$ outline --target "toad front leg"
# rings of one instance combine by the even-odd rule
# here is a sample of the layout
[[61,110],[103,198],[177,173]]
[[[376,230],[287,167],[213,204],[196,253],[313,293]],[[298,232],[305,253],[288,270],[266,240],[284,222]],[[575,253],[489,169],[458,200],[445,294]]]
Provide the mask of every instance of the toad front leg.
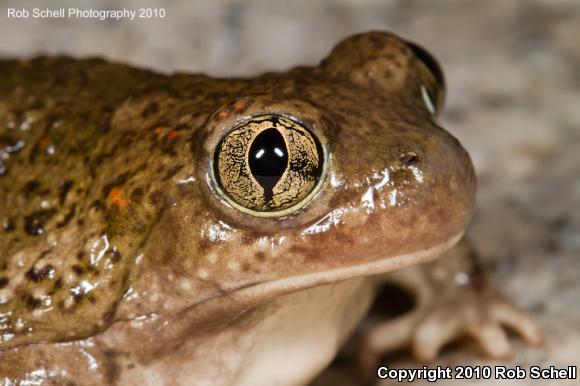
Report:
[[[382,354],[409,345],[412,349],[414,356],[421,361],[429,361],[434,359],[444,345],[462,336],[470,336],[478,342],[487,355],[493,358],[505,358],[511,356],[511,347],[503,327],[509,327],[520,335],[530,345],[537,346],[543,342],[543,335],[540,328],[530,315],[507,300],[493,288],[480,266],[473,248],[467,242],[463,241],[438,260],[428,264],[381,276],[379,280],[383,283],[391,283],[402,287],[415,295],[416,303],[412,311],[387,321],[373,323],[365,329],[361,342],[359,356],[360,365],[364,369],[373,368]],[[393,300],[379,298],[378,302],[388,302]]]

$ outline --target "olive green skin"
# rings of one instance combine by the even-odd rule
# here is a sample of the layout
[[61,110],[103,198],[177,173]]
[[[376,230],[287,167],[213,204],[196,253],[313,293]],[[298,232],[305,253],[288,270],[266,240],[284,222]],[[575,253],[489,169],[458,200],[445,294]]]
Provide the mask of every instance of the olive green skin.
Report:
[[[26,61],[0,60],[0,150],[7,156],[1,162],[0,199],[0,376],[12,376],[20,370],[8,361],[18,357],[26,367],[25,355],[14,354],[24,345],[85,339],[107,330],[115,323],[155,314],[155,322],[131,333],[131,339],[146,339],[132,348],[143,360],[171,349],[185,335],[281,294],[326,282],[324,278],[297,285],[291,278],[395,258],[437,246],[462,233],[471,216],[474,203],[475,179],[469,156],[456,139],[439,126],[425,104],[421,91],[422,85],[433,97],[438,110],[442,106],[443,88],[404,41],[394,35],[375,32],[354,36],[340,43],[320,65],[244,79],[220,79],[188,74],[163,75],[97,59],[79,60],[60,57],[44,57]],[[301,209],[279,218],[257,218],[230,207],[216,191],[210,165],[218,142],[236,123],[259,114],[279,114],[293,118],[315,133],[325,150],[325,170],[317,195]],[[239,290],[279,281],[276,290],[255,291],[248,299],[231,307],[226,299]],[[217,305],[209,311],[195,309],[211,300]],[[152,338],[148,328],[154,329],[159,339]],[[397,261],[390,269],[406,265]]]

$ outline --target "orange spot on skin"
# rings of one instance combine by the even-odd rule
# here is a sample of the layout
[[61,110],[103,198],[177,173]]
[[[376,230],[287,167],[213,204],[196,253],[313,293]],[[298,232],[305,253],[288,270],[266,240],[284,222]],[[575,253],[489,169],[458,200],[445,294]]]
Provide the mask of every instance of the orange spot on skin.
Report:
[[173,139],[177,137],[180,134],[177,131],[173,130],[172,130],[168,132],[167,136],[169,139]]
[[118,187],[113,187],[115,188],[112,188],[107,198],[108,204],[111,206],[116,206],[120,209],[124,209],[127,205],[127,201],[123,198],[123,194],[122,189]]
[[238,112],[246,107],[246,104],[244,102],[240,101],[239,101],[234,104],[234,111]]
[[48,138],[47,137],[43,137],[40,141],[39,143],[39,147],[41,150],[45,150],[50,144],[50,142]]
[[154,130],[154,132],[158,135],[160,135],[162,133],[163,129],[160,127],[156,127]]

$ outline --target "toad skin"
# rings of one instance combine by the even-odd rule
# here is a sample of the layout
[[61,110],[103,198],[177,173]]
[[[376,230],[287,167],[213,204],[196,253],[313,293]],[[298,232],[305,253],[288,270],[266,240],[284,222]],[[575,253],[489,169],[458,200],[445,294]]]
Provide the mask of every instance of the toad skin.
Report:
[[[220,79],[188,74],[165,75],[97,59],[79,60],[63,57],[0,61],[0,377],[8,385],[26,381],[44,384],[111,385],[298,385],[308,383],[330,360],[369,307],[376,289],[377,275],[433,260],[454,245],[461,237],[474,207],[475,179],[470,158],[457,140],[438,125],[435,116],[443,105],[443,77],[425,52],[390,33],[371,32],[351,37],[338,45],[320,65],[243,79]],[[252,118],[298,126],[293,135],[305,133],[314,160],[308,172],[288,181],[294,193],[287,198],[282,184],[264,194],[243,162],[231,185],[228,168],[219,169],[217,151],[231,151],[224,141],[237,126],[243,134]],[[250,187],[240,193],[235,188],[245,172]],[[291,160],[290,133],[277,134],[286,142]]]

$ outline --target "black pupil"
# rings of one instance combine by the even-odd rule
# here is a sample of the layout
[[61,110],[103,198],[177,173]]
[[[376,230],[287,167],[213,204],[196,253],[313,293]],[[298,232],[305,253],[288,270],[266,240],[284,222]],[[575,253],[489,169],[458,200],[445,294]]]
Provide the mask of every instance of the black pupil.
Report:
[[286,145],[284,139],[278,130],[272,128],[262,131],[254,140],[249,151],[249,163],[250,169],[254,177],[263,188],[265,197],[267,201],[271,201],[273,194],[273,188],[282,176],[288,165],[288,155]]

